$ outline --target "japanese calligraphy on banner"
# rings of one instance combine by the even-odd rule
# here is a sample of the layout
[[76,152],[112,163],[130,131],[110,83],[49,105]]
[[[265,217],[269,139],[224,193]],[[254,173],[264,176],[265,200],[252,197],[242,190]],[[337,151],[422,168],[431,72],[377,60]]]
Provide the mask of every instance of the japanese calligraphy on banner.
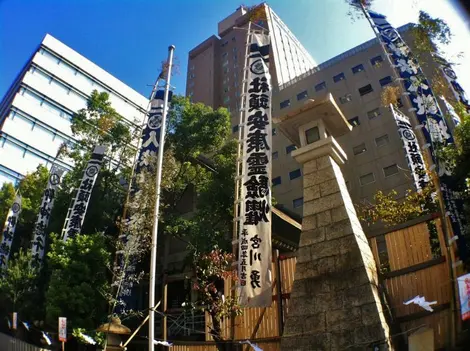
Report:
[[252,41],[249,49],[248,70],[248,90],[245,97],[245,110],[246,118],[243,130],[243,145],[242,182],[240,212],[238,269],[239,281],[239,303],[245,307],[266,307],[271,305],[272,299],[272,280],[271,263],[272,259],[271,238],[271,156],[272,134],[271,105],[271,80],[268,67],[269,53],[269,36],[260,34],[252,34]]
[[65,224],[63,239],[65,241],[70,237],[74,237],[80,233],[91,195],[93,187],[101,167],[106,149],[104,146],[95,146],[95,148],[84,172],[81,182],[77,191],[71,211],[68,216],[68,219]]
[[461,317],[463,321],[468,320],[470,320],[470,273],[468,273],[464,275],[457,278],[461,310]]
[[67,341],[67,321],[66,317],[59,317],[58,320],[58,332],[59,330],[58,337],[59,341],[63,342]]
[[466,108],[467,112],[470,112],[470,103],[466,96],[465,92],[461,86],[457,81],[457,77],[455,72],[452,67],[452,66],[447,60],[435,53],[433,53],[434,60],[438,63],[444,76],[448,81],[455,98],[459,102],[463,104]]
[[44,192],[36,223],[34,229],[34,235],[32,243],[32,265],[36,267],[41,266],[43,260],[46,240],[46,234],[45,232],[48,226],[57,190],[63,174],[65,173],[66,169],[54,163],[51,168],[47,186]]
[[9,211],[3,228],[0,245],[0,269],[6,268],[8,263],[11,247],[14,237],[15,231],[17,224],[19,215],[21,211],[22,201],[21,195],[17,194],[13,203]]
[[397,125],[399,135],[403,143],[408,164],[413,177],[415,186],[418,192],[422,190],[429,182],[429,177],[426,172],[426,168],[422,154],[417,139],[410,122],[409,118],[403,114],[400,110],[394,108],[392,104],[390,107]]
[[[145,179],[149,174],[154,175],[153,168],[158,155],[159,145],[161,134],[161,126],[163,114],[164,90],[158,90],[151,102],[150,110],[147,122],[142,132],[142,143],[135,168],[135,177],[131,191],[129,206],[132,207],[132,203],[136,203],[141,197],[141,191],[138,186],[139,183],[154,181],[154,179]],[[125,305],[129,305],[133,284],[136,273],[136,260],[132,256],[127,257],[127,265],[125,265],[126,254],[130,254],[131,248],[139,244],[131,236],[132,228],[138,228],[143,226],[141,222],[150,220],[136,211],[132,211],[129,207],[129,211],[124,232],[120,237],[122,249],[117,251],[117,264],[116,271],[121,272],[125,266],[125,278],[121,283],[121,287],[119,293],[119,297]],[[170,102],[173,94],[170,90],[168,98]],[[122,311],[124,304],[117,307]]]
[[435,145],[445,146],[453,144],[454,140],[432,91],[431,86],[407,45],[393,26],[388,23],[385,16],[371,11],[367,11],[380,35],[380,39],[389,53],[392,61],[399,72],[400,76],[403,80],[405,89],[415,113],[426,141],[425,147],[429,148],[434,164],[429,166],[433,170],[435,166],[439,178],[447,216],[451,219],[452,229],[454,233],[458,238],[457,244],[459,249],[459,257],[464,260],[468,257],[464,235],[465,221],[463,214],[463,204],[458,193],[454,188],[456,184],[452,181],[450,167],[442,158],[438,160]]

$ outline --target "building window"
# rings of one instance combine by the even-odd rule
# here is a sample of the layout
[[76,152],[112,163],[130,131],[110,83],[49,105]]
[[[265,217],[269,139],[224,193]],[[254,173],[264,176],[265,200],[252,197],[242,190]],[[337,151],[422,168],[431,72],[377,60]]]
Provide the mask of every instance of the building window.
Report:
[[380,110],[381,109],[377,108],[373,110],[367,112],[367,115],[370,120],[374,119],[380,116],[381,115]]
[[341,74],[336,75],[333,77],[333,81],[336,83],[340,81],[345,80],[345,76],[344,73],[339,73]]
[[401,98],[398,98],[397,101],[397,106],[398,108],[402,108],[403,107],[403,103]]
[[388,144],[389,143],[389,139],[388,134],[386,134],[379,137],[375,138],[375,142],[377,147],[380,147]]
[[272,158],[273,160],[278,159],[278,152],[276,151],[272,153]]
[[286,147],[286,154],[290,154],[293,151],[297,149],[297,147],[293,144],[292,144]]
[[324,82],[322,82],[316,85],[315,86],[315,90],[316,92],[320,91],[324,89],[326,89],[326,83]]
[[225,104],[229,103],[230,99],[229,95],[228,97],[227,95],[225,98],[224,96],[224,102]]
[[272,185],[273,187],[281,184],[282,182],[281,176],[279,176],[272,179]]
[[343,96],[339,97],[339,101],[343,104],[350,102],[352,99],[352,95],[350,94],[346,94]]
[[373,173],[369,173],[362,176],[360,176],[359,181],[360,179],[360,183],[362,186],[375,182],[375,177]]
[[280,109],[282,109],[290,106],[290,100],[289,99],[282,101],[280,104]]
[[348,120],[349,124],[351,124],[351,126],[355,127],[360,125],[359,117],[357,116],[355,117],[354,117]]
[[396,164],[394,164],[383,168],[384,176],[387,177],[394,175],[398,173],[398,168]]
[[228,53],[227,52],[223,52],[225,53],[222,53],[221,57],[223,58],[227,57]]
[[379,82],[382,87],[387,85],[391,83],[392,83],[392,79],[391,76],[386,76],[388,77],[385,77],[379,80]]
[[356,74],[360,72],[364,71],[364,66],[361,64],[358,65],[353,67],[352,70],[353,74]]
[[306,90],[298,94],[297,95],[297,100],[299,101],[304,99],[307,98],[308,95]]
[[234,133],[238,132],[239,128],[239,127],[240,126],[236,125],[232,127],[232,133]]
[[369,84],[365,86],[358,89],[359,92],[361,96],[363,96],[373,91],[373,89],[371,85],[372,84]]
[[293,180],[297,178],[301,177],[301,171],[300,169],[296,169],[296,170],[289,172],[289,176],[290,180]]
[[377,55],[379,56],[376,56],[371,59],[370,60],[372,66],[376,66],[380,65],[383,61],[383,59],[381,55]]
[[277,129],[275,128],[272,129],[272,134],[273,136],[277,135]]
[[293,208],[298,208],[303,206],[303,197],[295,199],[293,201]]
[[361,143],[363,144],[358,145],[354,147],[353,146],[353,151],[354,155],[359,155],[367,151],[365,143]]
[[305,133],[307,144],[310,144],[315,142],[319,140],[320,138],[319,132],[319,128],[318,127],[314,127],[309,129],[305,132]]

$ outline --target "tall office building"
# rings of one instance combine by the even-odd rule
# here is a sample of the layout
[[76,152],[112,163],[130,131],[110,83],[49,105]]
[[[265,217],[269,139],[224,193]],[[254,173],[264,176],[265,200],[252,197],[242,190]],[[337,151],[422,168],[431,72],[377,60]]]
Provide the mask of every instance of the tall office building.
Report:
[[[309,99],[319,98],[329,92],[354,127],[352,131],[338,140],[347,154],[348,162],[342,168],[354,203],[373,200],[373,195],[379,190],[388,191],[395,188],[401,196],[412,187],[412,180],[403,151],[402,143],[398,136],[395,122],[388,108],[382,106],[381,95],[383,88],[392,83],[393,72],[384,55],[377,39],[373,39],[316,66],[306,51],[294,36],[267,5],[265,5],[267,23],[259,23],[270,30],[272,45],[270,67],[273,78],[273,116],[280,116],[298,108]],[[212,36],[189,53],[187,85],[187,95],[197,102],[202,102],[214,107],[225,106],[231,111],[234,138],[238,129],[238,111],[246,31],[240,29],[248,20],[245,9],[239,8],[231,15],[219,23],[219,37]],[[301,215],[303,206],[302,167],[290,156],[296,146],[274,127],[273,132],[273,193],[278,204]],[[423,68],[430,77],[435,66],[429,56],[429,64]],[[409,40],[409,24],[398,29]]]
[[[104,70],[48,34],[47,34],[10,87],[0,104],[0,186],[5,182],[17,183],[23,176],[35,170],[39,164],[50,167],[56,156],[58,149],[63,142],[74,143],[70,126],[73,114],[86,106],[88,98],[95,89],[100,92],[107,92],[112,105],[121,116],[130,124],[142,121],[145,115],[148,103],[148,99],[126,85]],[[66,160],[57,162],[68,169],[73,165]]]

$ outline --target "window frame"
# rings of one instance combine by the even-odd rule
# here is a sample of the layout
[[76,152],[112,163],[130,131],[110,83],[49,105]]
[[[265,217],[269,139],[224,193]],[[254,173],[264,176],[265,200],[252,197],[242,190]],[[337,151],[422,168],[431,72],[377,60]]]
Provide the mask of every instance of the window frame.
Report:
[[[356,156],[363,154],[366,152],[367,152],[367,148],[365,142],[361,142],[363,143],[357,145],[352,148],[353,152],[353,155]],[[357,152],[355,151],[360,149],[362,151],[355,153]],[[361,147],[362,145],[362,149]]]
[[[360,121],[359,116],[356,116],[347,120],[349,124],[353,126],[353,128],[357,127],[361,125]],[[357,124],[353,124],[350,122],[354,120],[357,120]]]
[[[371,65],[374,67],[378,66],[378,64],[383,62],[384,60],[381,54],[380,54],[376,56],[371,58],[370,61]],[[380,58],[378,61],[377,58]]]
[[[277,177],[272,178],[272,186],[274,187],[282,184],[282,178],[281,176],[277,176]],[[278,182],[276,181],[279,180]]]
[[308,93],[307,90],[305,90],[297,94],[296,99],[297,97],[297,101],[300,101],[307,98],[308,97]]
[[327,88],[326,82],[324,81],[320,83],[319,83],[314,86],[315,91],[318,92]]
[[363,64],[359,64],[351,68],[353,74],[357,74],[361,72],[365,71],[365,68]]
[[[389,75],[390,76],[386,76],[380,79],[379,78],[379,83],[381,87],[384,87],[388,85],[393,83],[393,80],[391,76]],[[384,85],[383,82],[385,79],[386,81],[386,82]]]
[[[358,93],[359,91],[360,96],[364,96],[369,94],[370,93],[374,91],[373,86],[372,88],[372,83],[371,85],[370,83],[362,87],[358,88]],[[365,88],[368,88],[366,87],[371,87],[369,88],[371,89],[366,92],[362,93],[361,90]]]
[[[302,173],[300,168],[294,170],[289,172],[289,178],[291,181],[302,177]],[[294,173],[295,173],[294,179],[293,177],[292,177]],[[297,174],[298,171],[298,176]]]
[[333,82],[336,83],[340,82],[341,81],[346,80],[346,78],[344,72],[342,72],[334,76],[333,77]]
[[[359,180],[360,186],[365,186],[376,182],[375,176],[374,172],[371,172],[364,174],[360,176],[359,175]],[[370,182],[363,184],[361,180],[364,177],[369,175],[372,174],[373,180]]]
[[[391,165],[390,165],[382,168],[383,174],[384,174],[384,178],[388,178],[393,176],[399,174],[399,169],[397,164],[396,163]],[[395,167],[396,171],[396,172],[392,174],[386,175],[386,171],[384,170],[389,169],[392,167]]]
[[[298,198],[292,200],[292,204],[293,208],[298,208],[303,207],[304,203],[304,198],[302,197]],[[299,200],[301,204],[298,206],[295,205],[297,201],[297,204]]]
[[286,108],[290,106],[290,99],[286,99],[286,100],[281,101],[279,105],[280,105],[280,109],[282,109]]
[[[376,147],[380,148],[381,147],[388,145],[390,142],[389,136],[388,134],[384,134],[380,136],[375,138],[375,143]],[[379,145],[376,141],[385,137],[386,137],[387,142],[385,144]],[[384,140],[386,139],[382,139]]]

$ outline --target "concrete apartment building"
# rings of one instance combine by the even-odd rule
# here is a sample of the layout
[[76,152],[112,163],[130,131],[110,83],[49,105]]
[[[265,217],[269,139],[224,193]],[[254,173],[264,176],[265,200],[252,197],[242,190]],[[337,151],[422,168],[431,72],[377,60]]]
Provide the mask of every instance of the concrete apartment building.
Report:
[[[412,187],[412,181],[392,114],[388,108],[381,106],[382,89],[393,82],[393,72],[376,37],[317,66],[299,42],[268,6],[264,4],[267,15],[267,23],[261,23],[272,32],[271,71],[273,79],[273,116],[280,116],[298,108],[309,99],[317,99],[330,92],[347,118],[354,127],[352,131],[338,140],[348,156],[348,162],[342,168],[353,202],[371,201],[378,190],[388,191],[395,188],[401,196]],[[215,107],[226,106],[231,112],[234,138],[238,129],[238,113],[246,31],[240,29],[248,20],[244,8],[240,8],[218,24],[219,36],[212,36],[190,52],[188,61],[187,94],[196,102],[201,102]],[[301,166],[289,155],[297,147],[274,127],[273,134],[273,193],[278,204],[300,215],[303,207]],[[409,39],[411,23],[398,29],[404,37]],[[430,76],[434,65],[430,62],[423,70]],[[284,34],[280,40],[279,26]],[[277,26],[272,23],[282,23]]]
[[[111,104],[129,124],[142,121],[146,113],[148,99],[126,85],[98,66],[50,35],[47,34],[10,87],[0,104],[0,186],[5,182],[17,183],[23,176],[35,170],[40,163],[50,168],[60,146],[63,142],[74,143],[70,126],[73,114],[86,106],[87,100],[94,89],[109,94]],[[73,166],[69,161],[65,160],[57,162],[68,169]]]

